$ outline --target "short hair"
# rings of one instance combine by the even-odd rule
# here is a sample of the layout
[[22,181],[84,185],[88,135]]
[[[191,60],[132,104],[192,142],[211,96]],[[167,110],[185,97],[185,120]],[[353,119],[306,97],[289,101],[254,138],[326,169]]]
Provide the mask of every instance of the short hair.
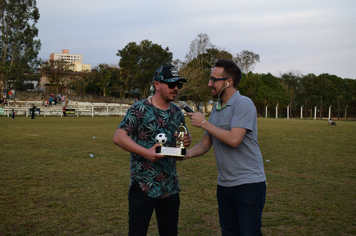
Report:
[[238,67],[236,63],[231,60],[225,59],[220,59],[216,61],[215,66],[215,67],[219,67],[224,68],[223,72],[223,76],[226,77],[232,78],[234,87],[237,88],[242,76],[240,68]]

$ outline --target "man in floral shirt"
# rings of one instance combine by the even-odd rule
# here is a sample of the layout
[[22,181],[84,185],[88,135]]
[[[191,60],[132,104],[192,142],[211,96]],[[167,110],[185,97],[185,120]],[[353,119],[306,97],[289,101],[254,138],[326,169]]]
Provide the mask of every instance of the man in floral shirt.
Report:
[[[184,115],[178,106],[171,102],[177,97],[179,90],[186,81],[184,78],[180,78],[177,70],[172,66],[165,66],[156,70],[153,78],[156,91],[154,96],[137,102],[130,107],[122,121],[118,127],[113,139],[115,144],[130,152],[130,173],[131,177],[129,195],[129,235],[146,235],[148,227],[153,211],[155,209],[160,235],[178,235],[178,217],[180,200],[179,195],[180,189],[176,167],[176,161],[174,158],[156,154],[156,148],[160,146],[155,140],[156,135],[160,133],[166,134],[167,140],[165,146],[175,146],[175,138],[174,133],[181,124],[185,125]],[[191,143],[191,138],[188,132],[183,138],[184,146],[189,146]]]

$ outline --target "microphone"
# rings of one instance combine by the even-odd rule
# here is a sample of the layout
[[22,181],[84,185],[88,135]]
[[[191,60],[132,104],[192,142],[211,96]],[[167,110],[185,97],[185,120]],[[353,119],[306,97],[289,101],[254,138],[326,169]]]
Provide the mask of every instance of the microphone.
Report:
[[179,101],[179,106],[180,108],[185,110],[186,112],[190,113],[194,113],[194,111],[189,107],[187,105],[184,101]]

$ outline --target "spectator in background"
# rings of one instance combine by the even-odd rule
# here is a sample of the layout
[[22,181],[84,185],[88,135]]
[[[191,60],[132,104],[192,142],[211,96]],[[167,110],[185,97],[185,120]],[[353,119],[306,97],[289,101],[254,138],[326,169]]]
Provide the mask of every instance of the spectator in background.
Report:
[[336,123],[332,121],[331,117],[330,116],[328,123],[330,125],[336,125]]
[[49,99],[49,106],[52,107],[53,95],[51,95],[51,97]]
[[35,104],[33,104],[31,116],[31,119],[34,119],[35,117],[35,112],[36,108]]
[[65,96],[63,94],[61,97],[62,105],[65,106]]

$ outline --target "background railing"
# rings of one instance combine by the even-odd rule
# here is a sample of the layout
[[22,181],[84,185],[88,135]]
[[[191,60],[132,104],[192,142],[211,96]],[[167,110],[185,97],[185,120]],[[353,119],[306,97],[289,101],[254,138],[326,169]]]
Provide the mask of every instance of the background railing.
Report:
[[[77,102],[69,102],[66,108],[66,115],[69,116],[114,116],[125,116],[127,109],[132,105],[128,104],[108,103],[99,103]],[[63,116],[63,106],[59,103],[56,105],[49,106],[47,107],[43,105],[42,101],[18,101],[14,102],[10,102],[1,108],[0,106],[0,115],[11,116],[14,109],[16,116],[19,115],[25,116],[27,117],[31,115],[33,104],[36,108],[35,115],[46,116]]]

